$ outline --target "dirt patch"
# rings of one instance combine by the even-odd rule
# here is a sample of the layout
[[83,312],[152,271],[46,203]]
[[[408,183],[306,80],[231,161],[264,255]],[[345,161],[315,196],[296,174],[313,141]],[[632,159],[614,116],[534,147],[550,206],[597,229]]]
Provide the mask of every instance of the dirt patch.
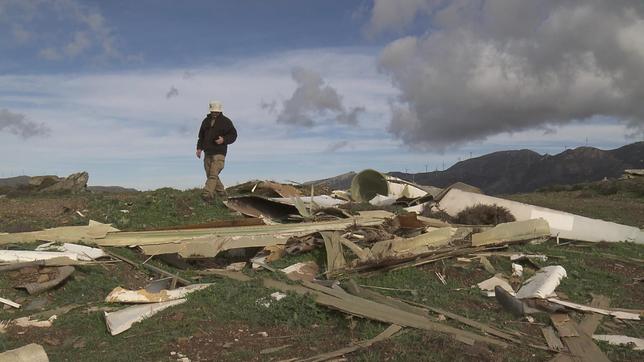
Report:
[[26,284],[31,283],[43,283],[49,281],[58,277],[58,269],[54,267],[26,267],[19,270],[8,272],[8,276],[13,288]]
[[586,262],[589,268],[592,268],[613,274],[621,276],[628,281],[622,285],[615,285],[615,287],[624,289],[624,294],[621,299],[620,304],[624,303],[636,306],[640,305],[644,299],[644,288],[642,288],[642,282],[632,280],[635,278],[644,276],[644,271],[642,267],[627,261],[619,261],[611,259],[594,258]]
[[[429,332],[408,331],[409,336],[404,336],[402,340],[389,340],[378,343],[372,346],[367,350],[356,353],[355,357],[362,357],[362,359],[371,360],[375,358],[385,361],[406,360],[446,360],[499,361],[504,359],[499,352],[484,344],[475,343],[471,346],[454,340],[448,337]],[[428,355],[433,356],[428,359]]]
[[25,344],[32,343],[41,343],[46,350],[50,350],[51,347],[58,348],[68,348],[66,347],[80,348],[84,347],[82,336],[74,335],[73,330],[52,327],[48,328],[25,327],[12,326],[7,331],[7,333],[15,336],[19,336],[17,339]]
[[[189,358],[193,361],[231,361],[235,360],[258,361],[269,359],[286,359],[296,357],[306,357],[342,348],[349,344],[349,340],[346,336],[346,331],[327,326],[321,327],[315,326],[308,328],[281,326],[265,328],[257,327],[250,327],[246,324],[235,322],[226,324],[222,324],[204,321],[198,325],[198,331],[191,336],[177,338],[175,342],[168,345],[169,357],[175,357],[180,354]],[[182,314],[178,312],[165,317],[169,319],[182,318]],[[283,347],[282,349],[271,351],[267,349],[276,349],[276,347]]]
[[69,196],[67,197],[19,198],[0,198],[0,231],[5,232],[17,232],[32,231],[40,229],[44,227],[50,227],[60,225],[68,225],[76,223],[83,218],[75,212],[86,210],[89,202],[85,196]]
[[120,286],[127,289],[140,289],[145,287],[150,281],[150,276],[144,271],[126,263],[119,263],[115,264],[106,264],[102,265],[106,268],[108,274],[112,275],[119,280],[121,284]]

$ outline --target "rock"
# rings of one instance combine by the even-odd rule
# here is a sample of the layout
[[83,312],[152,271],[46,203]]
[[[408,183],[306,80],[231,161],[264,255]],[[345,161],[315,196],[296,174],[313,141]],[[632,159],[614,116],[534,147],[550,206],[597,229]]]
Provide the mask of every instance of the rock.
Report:
[[36,282],[39,283],[43,283],[49,281],[49,275],[45,274],[40,274],[37,279]]
[[61,181],[63,179],[59,177],[54,175],[45,175],[43,176],[38,176],[30,177],[28,184],[30,186],[35,188],[40,189],[51,186],[52,185]]
[[43,193],[52,192],[70,192],[74,193],[84,191],[86,190],[89,177],[88,172],[78,172],[70,175],[66,178],[59,181],[49,186],[40,189],[39,192]]

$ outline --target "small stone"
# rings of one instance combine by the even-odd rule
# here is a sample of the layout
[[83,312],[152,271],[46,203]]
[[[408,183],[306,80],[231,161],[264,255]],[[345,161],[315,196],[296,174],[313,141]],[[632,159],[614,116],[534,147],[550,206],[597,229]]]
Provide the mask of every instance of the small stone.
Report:
[[191,362],[191,360],[187,357],[183,357],[179,359],[178,358],[177,362]]
[[445,315],[441,314],[439,314],[437,319],[440,321],[445,321],[446,319]]
[[39,283],[43,283],[49,281],[49,275],[47,274],[40,274],[37,279],[36,282]]
[[177,353],[175,351],[171,351],[170,354],[171,356],[175,356]]
[[229,348],[233,346],[233,343],[231,342],[227,342],[223,344],[222,347],[225,348]]
[[264,337],[268,337],[268,333],[266,332],[258,332],[257,334],[262,336]]

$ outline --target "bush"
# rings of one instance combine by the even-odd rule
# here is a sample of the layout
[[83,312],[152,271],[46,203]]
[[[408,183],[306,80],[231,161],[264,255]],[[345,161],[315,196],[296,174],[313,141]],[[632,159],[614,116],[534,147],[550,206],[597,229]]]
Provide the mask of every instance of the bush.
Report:
[[493,205],[478,205],[464,209],[454,218],[454,222],[458,224],[471,225],[495,225],[508,222],[516,221],[516,219],[508,209],[495,204]]

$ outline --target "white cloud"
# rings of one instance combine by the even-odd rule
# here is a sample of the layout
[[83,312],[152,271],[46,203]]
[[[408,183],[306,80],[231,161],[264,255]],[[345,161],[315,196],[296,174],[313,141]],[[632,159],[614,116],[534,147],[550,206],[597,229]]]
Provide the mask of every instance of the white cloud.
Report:
[[[36,40],[45,45],[39,49],[38,54],[43,59],[57,61],[67,58],[75,58],[81,56],[88,56],[98,61],[118,60],[127,61],[139,59],[140,55],[123,54],[117,45],[117,41],[113,29],[107,22],[97,7],[78,0],[4,0],[0,7],[0,24],[4,23],[9,25],[12,30],[14,39],[19,45]],[[48,24],[48,30],[36,30],[43,24]]]
[[[291,70],[291,75],[297,86],[291,97],[283,102],[282,109],[277,118],[277,122],[280,123],[306,127],[313,127],[316,123],[315,119],[331,116],[338,123],[355,126],[358,122],[358,115],[366,110],[364,107],[354,107],[347,111],[341,96],[336,89],[326,84],[322,77],[316,71],[300,67],[296,67]],[[262,102],[262,108],[267,109],[271,113],[271,106]]]
[[[114,184],[144,188],[167,186],[196,187],[203,183],[203,166],[194,156],[197,130],[211,99],[220,99],[224,105],[224,111],[234,122],[239,134],[237,142],[230,146],[227,164],[222,176],[225,183],[230,184],[255,178],[304,181],[367,168],[376,168],[385,171],[407,169],[419,172],[428,161],[432,164],[445,160],[447,166],[470,150],[498,148],[533,148],[573,146],[583,144],[580,135],[588,136],[591,145],[612,145],[626,142],[624,125],[578,125],[573,129],[552,126],[558,132],[543,138],[541,131],[517,132],[491,138],[488,142],[445,154],[410,151],[407,146],[386,132],[389,119],[389,102],[397,93],[386,78],[377,71],[374,53],[351,49],[322,49],[260,56],[235,62],[225,66],[204,66],[187,69],[194,77],[184,78],[185,68],[139,69],[128,71],[87,74],[35,75],[0,75],[0,103],[14,114],[19,114],[47,125],[51,130],[50,137],[22,139],[6,132],[0,132],[0,175],[13,176],[23,172],[31,174],[68,174],[75,171],[88,170],[91,184]],[[365,106],[359,128],[339,126],[334,122],[322,123],[310,130],[275,123],[275,116],[261,107],[262,101],[288,99],[296,87],[291,78],[290,70],[297,65],[316,71],[342,95],[346,104]],[[181,96],[167,101],[162,98],[169,84],[181,90]]]
[[563,2],[554,0],[536,1],[493,0],[476,2],[466,0],[440,1],[424,1],[392,2],[376,1],[371,21],[382,31],[398,23],[405,25],[419,17],[432,26],[424,35],[402,37],[385,47],[380,56],[381,69],[391,77],[392,83],[401,91],[397,101],[393,103],[389,131],[407,144],[424,149],[442,150],[481,140],[500,134],[569,124],[575,121],[587,121],[599,116],[609,116],[633,127],[635,133],[644,131],[644,58],[644,43],[640,34],[644,29],[644,4],[627,1],[600,1],[572,0]]
[[[19,167],[41,171],[45,166],[37,160],[46,155],[48,167],[61,168],[65,165],[85,165],[92,175],[92,183],[105,183],[115,176],[103,175],[103,164],[120,163],[119,169],[134,164],[149,165],[159,159],[167,160],[180,159],[193,168],[197,128],[206,113],[209,100],[220,99],[224,105],[224,112],[232,118],[240,134],[238,141],[230,149],[230,161],[223,178],[229,182],[241,181],[248,171],[234,168],[236,164],[284,162],[282,166],[272,169],[260,165],[252,167],[257,177],[279,177],[295,155],[319,155],[330,143],[338,141],[336,124],[321,125],[313,130],[295,130],[291,127],[275,123],[274,117],[260,107],[261,101],[291,94],[295,86],[290,78],[291,68],[296,64],[318,71],[328,79],[334,79],[337,91],[343,93],[348,104],[364,104],[366,108],[378,110],[376,114],[364,113],[365,127],[348,137],[356,138],[378,132],[381,139],[387,134],[383,130],[386,120],[381,113],[387,106],[387,99],[394,94],[386,79],[377,73],[374,53],[364,53],[349,49],[327,49],[282,54],[248,59],[220,67],[206,66],[189,69],[192,77],[184,77],[186,69],[152,69],[90,74],[40,75],[0,75],[0,104],[8,104],[13,110],[45,122],[53,131],[46,143],[32,142],[22,143],[11,137],[0,135],[0,149],[21,152],[28,150],[29,157],[9,157],[10,152],[0,152],[0,172]],[[131,185],[150,187],[177,179],[177,175],[167,174],[168,169],[161,167],[157,176],[130,180],[136,172],[120,173],[122,178]],[[159,102],[159,89],[168,89],[168,83],[181,90],[181,97],[172,97],[172,102]],[[202,169],[191,168],[196,180],[201,180]],[[335,60],[320,62],[320,57]],[[354,69],[347,69],[346,64],[354,64]],[[378,140],[377,147],[383,147],[383,141]],[[193,183],[174,186],[198,186]],[[178,166],[175,173],[184,171]]]

